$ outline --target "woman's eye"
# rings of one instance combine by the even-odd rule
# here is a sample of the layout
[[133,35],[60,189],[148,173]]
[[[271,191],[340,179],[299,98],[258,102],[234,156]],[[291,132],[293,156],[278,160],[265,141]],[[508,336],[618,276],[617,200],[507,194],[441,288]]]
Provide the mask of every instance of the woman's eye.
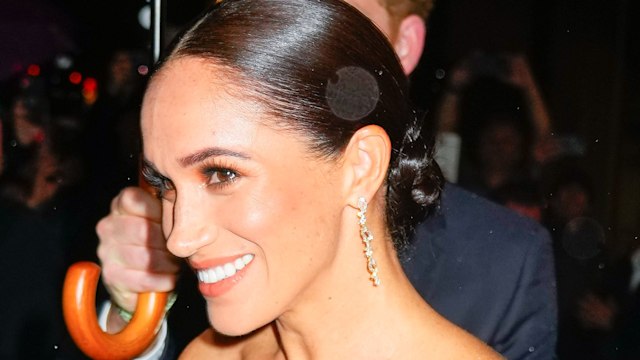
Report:
[[213,169],[208,172],[209,174],[209,184],[216,184],[220,185],[234,181],[237,177],[237,173],[231,170],[227,169]]

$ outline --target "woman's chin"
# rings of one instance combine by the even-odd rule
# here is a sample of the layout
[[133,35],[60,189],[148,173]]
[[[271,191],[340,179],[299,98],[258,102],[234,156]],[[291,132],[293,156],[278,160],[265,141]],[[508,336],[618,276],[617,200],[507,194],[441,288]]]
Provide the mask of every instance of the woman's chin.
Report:
[[240,337],[249,334],[255,330],[257,329],[255,328],[242,328],[236,327],[222,326],[212,325],[212,326],[216,332],[225,336],[232,337]]
[[220,316],[215,320],[213,316],[209,316],[209,320],[211,325],[216,332],[226,336],[233,337],[237,337],[247,335],[253,332],[258,329],[262,328],[266,323],[241,320],[236,317],[233,317],[229,319],[220,319]]

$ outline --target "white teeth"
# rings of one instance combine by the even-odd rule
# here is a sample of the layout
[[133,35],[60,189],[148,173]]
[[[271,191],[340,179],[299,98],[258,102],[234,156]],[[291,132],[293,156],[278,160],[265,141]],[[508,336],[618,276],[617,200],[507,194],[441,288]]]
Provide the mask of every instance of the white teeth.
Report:
[[217,282],[218,278],[215,271],[212,269],[208,269],[205,273],[209,274],[208,275],[208,279],[210,280],[204,282],[212,283],[213,282]]
[[241,270],[247,265],[254,259],[254,255],[250,254],[247,254],[239,258],[238,258],[231,262],[211,268],[197,271],[197,276],[199,281],[205,283],[211,284],[235,275],[237,271]]
[[228,277],[235,275],[236,271],[235,266],[232,264],[228,263],[223,266],[223,267],[225,274]]
[[247,254],[242,257],[242,260],[246,266],[248,264],[253,260],[254,256],[253,254]]
[[216,277],[221,280],[225,278],[226,278],[226,276],[222,266],[218,266],[214,268],[216,276]]
[[240,270],[244,268],[245,266],[245,265],[244,261],[240,258],[239,258],[234,261],[234,263],[235,269]]

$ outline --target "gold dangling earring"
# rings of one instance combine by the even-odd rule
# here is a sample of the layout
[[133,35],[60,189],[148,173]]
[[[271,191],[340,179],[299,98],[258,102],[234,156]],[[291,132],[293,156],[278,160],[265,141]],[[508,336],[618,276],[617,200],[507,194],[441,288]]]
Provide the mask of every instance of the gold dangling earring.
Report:
[[365,256],[367,260],[367,268],[370,275],[370,279],[373,283],[374,286],[378,286],[381,284],[380,280],[378,276],[378,269],[377,264],[373,256],[373,249],[371,246],[371,242],[373,239],[373,235],[367,227],[366,222],[367,200],[363,197],[358,198],[358,205],[359,211],[357,215],[359,219],[360,231],[360,235],[364,244],[365,244],[364,251]]

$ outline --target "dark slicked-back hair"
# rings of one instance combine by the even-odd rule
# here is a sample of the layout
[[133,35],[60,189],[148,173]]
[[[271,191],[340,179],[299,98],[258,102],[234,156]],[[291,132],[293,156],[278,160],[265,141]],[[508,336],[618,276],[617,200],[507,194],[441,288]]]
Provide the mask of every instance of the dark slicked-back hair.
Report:
[[410,105],[407,80],[393,49],[386,38],[369,19],[341,0],[223,0],[210,8],[178,37],[160,68],[173,60],[188,57],[207,61],[228,73],[234,81],[234,88],[241,89],[243,96],[251,97],[265,108],[273,127],[290,131],[308,144],[311,151],[320,157],[334,158],[340,155],[357,129],[372,124],[379,125],[388,133],[393,147],[387,181],[386,218],[390,233],[398,249],[404,244],[416,225],[438,200],[442,185],[442,175],[432,156],[432,140],[422,132],[422,121]]

